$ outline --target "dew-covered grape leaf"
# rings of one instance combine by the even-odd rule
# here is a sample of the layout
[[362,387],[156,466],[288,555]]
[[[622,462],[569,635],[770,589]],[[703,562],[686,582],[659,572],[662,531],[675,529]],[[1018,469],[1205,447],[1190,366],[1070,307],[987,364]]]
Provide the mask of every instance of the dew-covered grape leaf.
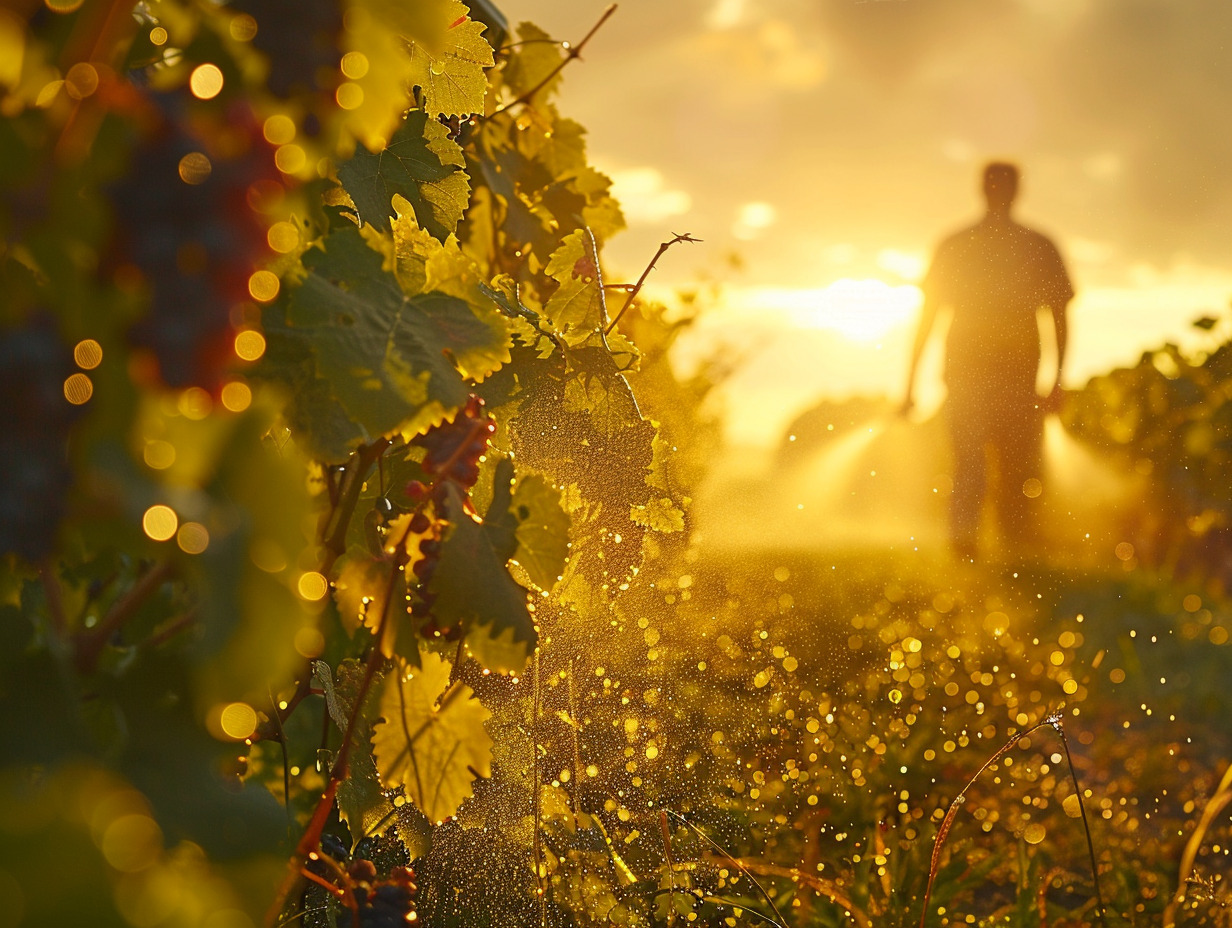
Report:
[[552,254],[545,272],[560,284],[544,306],[544,315],[552,326],[571,344],[580,344],[590,337],[602,323],[602,294],[588,236],[583,230],[577,230],[566,237]]
[[355,204],[360,220],[386,232],[391,231],[390,220],[396,213],[391,201],[396,194],[410,203],[419,225],[441,241],[454,232],[468,204],[470,188],[461,148],[449,138],[446,127],[422,111],[412,111],[382,152],[371,152],[361,142],[352,158],[338,167],[338,177]]
[[511,576],[506,565],[518,549],[518,521],[511,509],[512,464],[506,459],[498,465],[491,504],[482,523],[466,513],[463,494],[451,484],[442,508],[444,517],[451,523],[444,539],[439,562],[429,587],[436,596],[432,612],[448,623],[461,622],[470,651],[490,670],[521,672],[538,638],[527,607],[527,593]]
[[484,69],[494,65],[492,48],[482,36],[486,26],[469,18],[467,7],[456,0],[451,0],[446,5],[449,11],[446,21],[452,24],[440,38],[408,37],[406,46],[411,65],[408,81],[421,88],[425,109],[429,115],[463,116],[482,111],[487,84]]
[[490,776],[492,740],[483,727],[491,713],[474,698],[470,688],[459,682],[450,685],[451,665],[433,653],[422,653],[420,668],[389,675],[381,692],[378,721],[374,727],[372,743],[380,779],[387,789],[403,788],[406,796],[430,819],[437,822],[455,814],[463,801],[471,795],[474,776]]
[[653,498],[645,504],[631,507],[630,519],[638,524],[662,533],[678,532],[684,530],[684,513],[668,498]]
[[444,293],[432,292],[407,298],[393,275],[384,269],[382,256],[368,246],[356,228],[341,228],[331,233],[322,244],[305,253],[303,260],[308,274],[290,296],[287,315],[292,328],[298,330],[312,347],[319,375],[329,383],[342,408],[370,435],[386,434],[399,428],[434,403],[447,409],[463,403],[470,391],[454,359],[480,349],[491,350],[495,330],[476,317],[467,302]]
[[521,478],[513,495],[512,509],[519,521],[516,531],[517,548],[513,557],[526,571],[531,581],[545,591],[550,591],[559,578],[568,557],[570,518],[561,505],[561,493],[542,475],[530,474]]

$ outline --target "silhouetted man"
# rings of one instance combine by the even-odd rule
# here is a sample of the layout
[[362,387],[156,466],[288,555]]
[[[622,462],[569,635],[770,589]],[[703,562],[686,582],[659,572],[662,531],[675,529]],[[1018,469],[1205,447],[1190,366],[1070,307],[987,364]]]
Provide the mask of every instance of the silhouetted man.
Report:
[[[999,478],[996,502],[1003,534],[1010,545],[1026,545],[1034,529],[1027,506],[1039,493],[1043,413],[1060,399],[1060,375],[1067,342],[1066,308],[1074,293],[1059,252],[1048,238],[1015,222],[1009,214],[1018,189],[1018,169],[1010,163],[990,163],[985,169],[982,183],[988,211],[981,221],[944,239],[921,286],[925,297],[911,357],[904,411],[911,408],[918,363],[941,307],[952,309],[945,364],[949,420],[955,463],[951,508],[951,539],[956,553],[965,558],[975,555],[980,511],[986,492],[986,450],[995,454]],[[1041,353],[1037,310],[1049,309],[1056,334],[1057,371],[1048,399],[1043,401],[1035,391]]]

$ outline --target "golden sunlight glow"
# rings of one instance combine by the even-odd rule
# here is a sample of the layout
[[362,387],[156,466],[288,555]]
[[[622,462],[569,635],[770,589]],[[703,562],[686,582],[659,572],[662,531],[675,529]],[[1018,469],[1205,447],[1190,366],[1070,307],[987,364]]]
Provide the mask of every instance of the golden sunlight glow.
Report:
[[777,311],[786,313],[791,323],[800,327],[834,330],[850,340],[858,342],[873,342],[909,321],[921,301],[920,289],[911,285],[891,285],[877,279],[860,279],[842,278],[822,288],[795,289],[779,288],[757,288],[748,293],[748,309]]

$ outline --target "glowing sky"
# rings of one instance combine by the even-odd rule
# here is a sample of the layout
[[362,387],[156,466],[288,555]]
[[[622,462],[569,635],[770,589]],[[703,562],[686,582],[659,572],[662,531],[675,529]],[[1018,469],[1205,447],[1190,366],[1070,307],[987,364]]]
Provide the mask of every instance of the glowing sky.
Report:
[[[634,275],[670,232],[691,232],[706,244],[676,248],[659,265],[658,286],[717,280],[725,287],[699,327],[700,344],[724,343],[747,359],[728,386],[729,436],[741,441],[772,442],[793,414],[820,398],[858,392],[901,393],[918,292],[913,287],[939,237],[978,216],[977,173],[989,157],[1015,159],[1025,172],[1018,217],[1056,238],[1080,293],[1071,309],[1070,386],[1167,339],[1200,346],[1203,337],[1187,324],[1202,313],[1222,313],[1232,295],[1232,124],[1225,118],[1232,89],[1232,59],[1222,46],[1232,29],[1232,4],[1223,0],[715,0],[624,0],[562,84],[561,108],[589,128],[592,160],[614,178],[631,227],[607,249],[614,274]],[[529,18],[560,38],[579,39],[607,5],[599,0],[509,0],[501,5],[512,23]]]

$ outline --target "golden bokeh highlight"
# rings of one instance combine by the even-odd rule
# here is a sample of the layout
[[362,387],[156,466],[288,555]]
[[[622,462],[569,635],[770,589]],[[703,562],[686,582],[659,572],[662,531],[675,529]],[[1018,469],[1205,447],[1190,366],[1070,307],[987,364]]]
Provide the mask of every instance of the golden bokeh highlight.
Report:
[[284,144],[275,151],[275,164],[281,172],[288,174],[295,174],[302,170],[308,160],[304,150],[297,144]]
[[1030,499],[1034,499],[1041,496],[1043,487],[1041,482],[1038,478],[1032,477],[1024,481],[1022,488],[1023,495]]
[[176,457],[176,451],[173,445],[163,440],[148,440],[145,445],[143,453],[143,458],[148,467],[158,470],[169,468],[174,464]]
[[247,384],[239,380],[229,382],[222,387],[221,394],[221,400],[224,407],[228,410],[235,413],[245,411],[252,403],[252,392]]
[[294,223],[287,221],[280,221],[271,226],[267,233],[267,242],[272,250],[281,254],[285,254],[293,251],[299,246],[300,240],[299,230]]
[[353,110],[362,105],[364,98],[363,89],[357,84],[349,82],[344,82],[337,89],[335,95],[336,101],[339,107],[345,110]]
[[342,58],[340,64],[341,71],[348,79],[355,80],[362,79],[369,71],[369,62],[367,56],[357,51],[352,51],[345,54]]
[[62,80],[54,80],[43,86],[39,92],[36,98],[35,106],[39,108],[46,108],[51,106],[65,82]]
[[220,93],[224,84],[224,76],[220,68],[216,65],[207,63],[200,65],[192,71],[189,81],[191,91],[195,97],[204,100],[212,99]]
[[148,815],[139,812],[118,816],[106,827],[99,845],[104,857],[113,868],[124,873],[136,873],[149,867],[157,862],[163,851],[163,836],[158,824]]
[[305,627],[298,630],[294,637],[294,648],[302,656],[309,659],[315,658],[324,652],[325,642],[323,634],[317,629],[313,627]]
[[280,282],[278,276],[267,270],[258,270],[251,275],[248,282],[248,289],[251,296],[259,302],[269,302],[276,298],[280,289]]
[[84,0],[45,0],[47,8],[53,12],[63,14],[71,13],[77,10],[82,4]]
[[180,527],[176,535],[177,544],[181,550],[188,554],[196,555],[204,552],[208,547],[210,539],[208,530],[202,524],[195,522],[187,522]]
[[91,96],[97,91],[100,80],[99,75],[94,66],[87,62],[78,62],[69,69],[65,77],[65,90],[70,97],[75,100],[82,100]]
[[166,29],[161,26],[155,26],[150,32],[148,36],[150,43],[157,47],[163,46],[169,40],[169,35]]
[[73,405],[81,405],[89,401],[93,394],[93,384],[90,378],[82,373],[74,373],[65,380],[63,386],[64,397]]
[[251,41],[258,33],[258,22],[250,15],[242,13],[233,17],[229,24],[229,33],[234,40],[241,42]]
[[1129,542],[1122,542],[1117,544],[1114,552],[1116,557],[1122,561],[1130,561],[1135,556],[1135,548],[1133,544]]
[[241,359],[247,361],[256,361],[263,355],[266,349],[266,341],[260,332],[253,330],[247,330],[237,333],[234,342],[234,349],[237,356]]
[[1026,843],[1034,845],[1040,844],[1046,836],[1046,830],[1045,826],[1039,823],[1029,823],[1023,831],[1023,839]]
[[166,541],[175,536],[178,526],[178,517],[173,509],[163,504],[157,504],[148,508],[143,516],[142,523],[143,530],[148,537],[156,541]]
[[328,593],[328,582],[323,575],[315,571],[307,571],[300,576],[297,585],[298,591],[301,597],[309,601],[319,601]]
[[212,172],[212,165],[208,157],[203,152],[192,152],[182,157],[177,168],[181,180],[190,185],[199,185],[204,183],[210,176]]
[[101,345],[95,339],[86,339],[79,342],[74,348],[74,360],[77,365],[84,370],[91,370],[95,368],[101,363],[103,356]]
[[213,400],[208,392],[200,387],[189,387],[178,397],[177,408],[180,414],[192,420],[197,421],[203,419],[210,414],[213,408]]
[[227,736],[236,740],[243,740],[250,737],[255,731],[259,721],[255,710],[248,704],[241,702],[227,704],[222,710],[219,721],[222,730]]
[[263,125],[263,135],[270,144],[277,145],[283,145],[293,141],[297,133],[296,123],[289,117],[283,114],[276,114],[266,119]]

